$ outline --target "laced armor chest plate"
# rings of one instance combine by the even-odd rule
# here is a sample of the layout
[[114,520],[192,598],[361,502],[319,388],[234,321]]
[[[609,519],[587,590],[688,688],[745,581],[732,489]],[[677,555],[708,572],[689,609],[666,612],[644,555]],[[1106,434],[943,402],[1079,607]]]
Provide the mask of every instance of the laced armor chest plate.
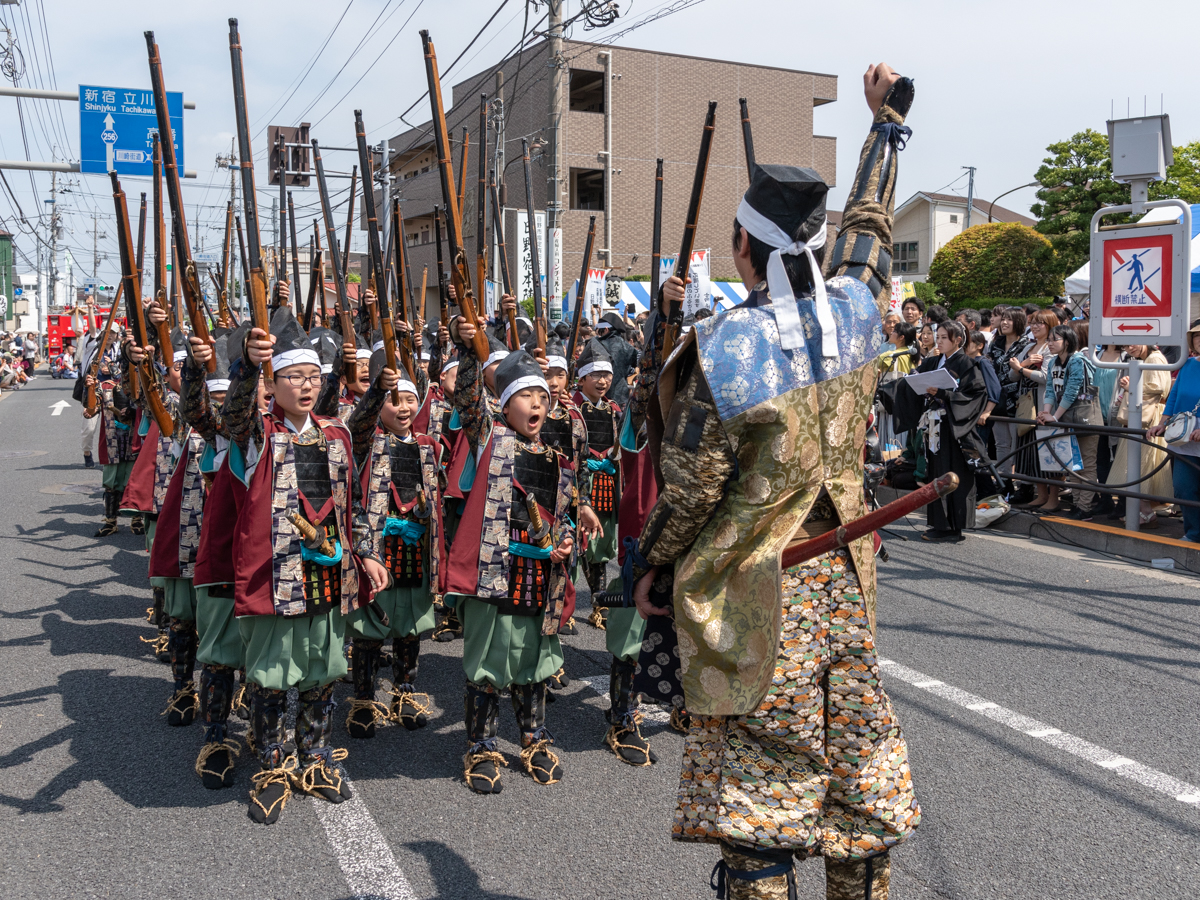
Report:
[[396,495],[398,494],[400,502],[406,505],[416,498],[417,494],[424,486],[419,444],[414,441],[404,441],[393,439],[390,443],[390,458],[391,482],[395,489],[391,502],[391,509],[396,509]]
[[581,407],[581,412],[586,425],[588,437],[588,445],[590,450],[602,453],[612,447],[615,441],[615,431],[612,408],[607,404],[595,406],[585,399]]
[[[512,503],[509,516],[510,534],[510,552],[514,542],[533,545],[534,539],[530,532],[532,525],[525,501],[527,496],[533,495],[544,509],[554,509],[556,505],[559,477],[559,466],[556,452],[549,446],[537,444],[544,449],[539,450],[518,444],[513,461]],[[543,615],[548,597],[549,577],[549,560],[532,558],[512,551],[509,572],[509,601],[500,605],[502,612],[509,614],[535,616]]]
[[556,450],[569,458],[574,458],[574,437],[570,415],[564,407],[558,406],[546,418],[539,433],[541,439]]
[[[311,429],[293,439],[293,448],[298,492],[314,510],[319,512],[332,497],[327,446],[318,429]],[[320,615],[341,602],[341,570],[339,565],[321,565],[306,559],[303,564],[306,609],[305,615]],[[336,506],[330,504],[329,511],[321,522],[314,524],[323,529],[331,541],[338,539]],[[302,505],[301,514],[306,515]],[[343,552],[350,552],[344,546]]]
[[513,494],[510,521],[513,528],[527,529],[531,525],[525,503],[526,494],[533,494],[543,508],[553,510],[556,503],[559,479],[559,468],[557,456],[553,449],[546,445],[541,452],[518,443],[513,462]]

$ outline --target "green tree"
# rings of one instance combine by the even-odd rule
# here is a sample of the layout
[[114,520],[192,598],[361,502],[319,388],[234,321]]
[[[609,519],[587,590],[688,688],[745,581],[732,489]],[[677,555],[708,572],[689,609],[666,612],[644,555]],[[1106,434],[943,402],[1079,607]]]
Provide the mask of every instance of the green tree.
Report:
[[1165,181],[1151,183],[1149,190],[1149,195],[1151,200],[1177,198],[1189,204],[1200,204],[1200,140],[1173,148],[1173,163],[1167,170]]
[[1095,212],[1103,206],[1116,205],[1128,202],[1129,193],[1128,186],[1113,182],[1107,135],[1088,129],[1074,135],[1068,140],[1050,145],[1035,178],[1043,186],[1037,193],[1038,201],[1030,209],[1038,221],[1035,227],[1042,234],[1047,236],[1056,254],[1060,275],[1076,271],[1090,256],[1090,221]]
[[971,228],[955,237],[938,251],[931,264],[928,279],[948,304],[958,305],[976,298],[1007,298],[1054,297],[1062,291],[1062,278],[1051,241],[1030,227],[1017,223],[990,223]]
[[347,283],[357,284],[361,283],[361,278],[359,274],[355,273],[347,273],[346,279],[345,279]]
[[[1124,205],[1130,202],[1130,185],[1113,182],[1107,135],[1088,129],[1067,140],[1047,147],[1048,154],[1034,177],[1043,186],[1037,193],[1038,201],[1030,208],[1037,219],[1036,230],[1048,236],[1057,254],[1061,274],[1073,273],[1088,260],[1090,253],[1090,221],[1095,212],[1103,206]],[[1165,180],[1149,185],[1150,200],[1177,198],[1191,204],[1200,203],[1200,140],[1173,148],[1174,161],[1167,171]],[[1110,224],[1121,220],[1114,217]]]

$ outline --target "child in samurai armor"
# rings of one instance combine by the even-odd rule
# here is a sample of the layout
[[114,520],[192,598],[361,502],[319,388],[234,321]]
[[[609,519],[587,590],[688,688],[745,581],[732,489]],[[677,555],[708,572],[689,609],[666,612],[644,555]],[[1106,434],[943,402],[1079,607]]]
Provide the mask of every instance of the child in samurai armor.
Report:
[[[98,369],[98,377],[87,375],[85,384],[96,389],[99,409],[95,412],[84,410],[85,419],[101,414],[99,449],[103,489],[104,521],[94,537],[107,537],[117,533],[121,498],[137,458],[133,448],[133,428],[137,412],[130,399],[127,378],[123,379],[119,371],[121,348],[113,341]],[[144,533],[144,522],[138,512],[132,519],[131,530],[138,534]]]
[[[164,436],[149,411],[142,411],[138,431],[142,437],[142,444],[121,501],[121,510],[139,512],[146,518],[146,551],[151,553],[156,532],[157,519],[175,467],[179,445],[173,436]],[[177,330],[172,336],[172,359],[166,373],[166,390],[163,396],[163,403],[173,421],[179,420],[179,399],[181,373],[187,353],[185,334]],[[157,627],[158,635],[153,641],[141,640],[153,644],[159,661],[170,662],[169,638],[170,632],[169,618],[164,610],[165,590],[163,579],[151,578],[154,606],[147,611],[151,623]]]
[[592,610],[587,623],[605,630],[608,616],[606,566],[616,555],[617,526],[621,488],[618,461],[617,431],[621,418],[621,408],[604,396],[612,385],[613,366],[611,357],[599,340],[593,339],[586,344],[577,361],[577,390],[572,398],[583,419],[587,430],[587,449],[586,464],[591,476],[590,504],[599,519],[603,530],[596,540],[588,544],[583,556],[585,575],[591,594]]
[[[187,424],[177,401],[172,439],[178,451],[162,503],[151,552],[149,572],[151,577],[164,587],[164,609],[169,622],[168,649],[174,682],[174,690],[165,712],[168,726],[189,726],[195,717],[198,700],[194,679],[194,672],[198,642],[196,626],[196,597],[192,578],[198,550],[206,489],[201,469],[201,461],[207,445],[204,435]],[[178,327],[172,331],[172,344],[182,347],[186,359],[187,338]]]
[[451,326],[452,337],[460,343],[460,364],[455,400],[472,459],[478,459],[463,516],[449,556],[446,603],[455,607],[463,624],[463,663],[466,676],[465,711],[468,745],[463,764],[466,784],[478,793],[499,793],[504,758],[498,751],[496,734],[500,691],[509,690],[520,730],[521,763],[538,784],[554,784],[562,778],[562,768],[545,725],[546,681],[562,667],[563,658],[558,636],[573,540],[568,511],[572,501],[572,463],[539,438],[549,405],[549,391],[540,363],[522,349],[508,355],[497,367],[494,380],[501,416],[494,419],[482,385],[482,369],[471,342],[476,330],[469,323],[457,319]]
[[[587,524],[592,533],[599,533],[601,523],[592,509],[590,496],[592,480],[591,472],[587,467],[587,429],[581,414],[570,398],[568,364],[560,335],[552,331],[547,338],[545,352],[547,364],[546,380],[550,389],[551,407],[542,428],[541,438],[573,463],[575,472],[575,485],[577,501],[569,512],[570,517],[581,524]],[[578,633],[574,617],[576,602],[575,580],[578,561],[578,546],[572,552],[562,621],[559,628],[559,635],[574,635]],[[565,688],[570,682],[564,671],[560,670],[551,680],[551,688]],[[532,340],[526,349],[534,347]]]
[[[262,769],[254,778],[248,815],[256,822],[274,824],[294,788],[337,804],[353,795],[341,763],[347,752],[330,747],[333,719],[333,685],[348,672],[343,649],[346,616],[363,600],[385,586],[389,577],[373,550],[354,465],[352,436],[341,420],[311,415],[322,380],[320,361],[307,335],[286,307],[272,314],[270,336],[253,328],[245,344],[242,367],[234,374],[224,408],[224,422],[231,441],[231,468],[248,488],[234,536],[234,609],[245,648],[247,680],[252,686],[251,738]],[[270,362],[273,399],[267,414],[259,414],[256,399],[260,365]],[[287,691],[294,686],[299,692],[294,753],[284,734]]]
[[[412,731],[428,724],[429,696],[415,691],[421,633],[436,627],[434,604],[445,562],[441,517],[441,442],[413,431],[413,422],[429,389],[425,369],[415,366],[416,384],[403,375],[394,388],[400,403],[394,404],[386,385],[396,381],[395,373],[387,369],[384,349],[374,352],[371,362],[372,387],[364,399],[372,406],[382,400],[377,427],[354,445],[374,548],[392,578],[389,587],[376,596],[375,602],[352,613],[347,623],[353,638],[354,693],[346,723],[351,738],[371,738],[379,721],[393,721]],[[389,709],[374,699],[384,641],[391,639],[393,698]]]
[[[232,536],[246,489],[229,470],[229,439],[219,410],[230,385],[230,346],[236,358],[249,329],[245,324],[231,333],[220,328],[212,345],[190,337],[191,354],[184,366],[182,405],[184,421],[205,441],[199,469],[208,488],[193,574],[196,607],[197,659],[201,665],[198,714],[206,733],[194,768],[206,788],[214,790],[233,785],[234,761],[241,747],[228,736],[228,722],[235,700],[235,674],[244,664],[242,641],[234,611]],[[216,359],[214,372],[207,372],[208,359]]]

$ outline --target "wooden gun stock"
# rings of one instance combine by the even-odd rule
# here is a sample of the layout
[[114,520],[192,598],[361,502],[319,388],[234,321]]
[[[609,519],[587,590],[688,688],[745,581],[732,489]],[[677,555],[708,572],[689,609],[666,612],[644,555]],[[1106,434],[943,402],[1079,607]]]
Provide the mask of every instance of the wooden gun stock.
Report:
[[[253,326],[269,334],[270,323],[267,307],[267,280],[262,264],[257,198],[254,182],[253,159],[245,89],[242,53],[237,18],[229,18],[230,33],[229,37],[236,126],[245,217],[247,262],[248,266],[245,272],[250,298],[250,309]],[[272,365],[268,360],[262,367],[262,377],[269,380],[273,377]]]
[[[210,340],[209,328],[202,309],[202,293],[188,238],[186,218],[171,126],[166,91],[159,52],[153,33],[148,30],[145,34],[148,48],[152,87],[154,95],[159,134],[164,176],[166,180],[168,197],[172,213],[172,229],[175,241],[177,276],[183,295],[193,335],[205,342]],[[214,354],[205,365],[208,372],[216,371],[216,358]]]
[[421,30],[424,51],[433,125],[435,147],[438,161],[442,192],[446,210],[446,229],[451,258],[451,277],[457,300],[464,317],[476,330],[472,343],[480,363],[489,356],[487,338],[479,318],[467,268],[462,238],[462,220],[455,186],[435,50],[427,30]]
[[[355,333],[349,310],[348,296],[337,241],[332,209],[319,145],[317,139],[311,139],[321,204],[332,267],[334,271],[336,294],[336,313],[339,320],[343,344],[356,344]],[[343,370],[348,386],[357,380],[357,361],[352,357],[343,359]]]
[[575,352],[578,345],[578,336],[581,323],[583,306],[585,301],[596,228],[596,217],[591,215],[585,246],[583,262],[572,320],[572,328],[567,349],[568,379],[568,385],[573,380],[575,369]]
[[[715,123],[716,101],[710,101],[702,135],[701,143],[679,256],[676,262],[675,276],[686,282],[692,253],[710,157]],[[682,311],[680,303],[671,303],[664,336],[663,359],[670,355],[678,338],[682,321]]]
[[[98,374],[100,366],[109,344],[117,307],[123,295],[124,285],[123,281],[118,287],[104,326],[95,356],[89,364],[87,374],[91,376],[94,380],[98,380]],[[98,407],[98,402],[95,385],[88,385],[85,407],[90,415],[94,415]]]
[[745,157],[748,175],[748,180],[752,181],[755,164],[755,158],[751,127],[746,99],[742,98],[739,102],[740,104],[742,131]]
[[[135,343],[141,347],[146,346],[148,332],[145,314],[140,301],[141,288],[139,274],[137,270],[125,194],[121,188],[117,174],[114,170],[110,173],[116,212],[116,225],[126,302],[127,318],[134,333]],[[136,367],[139,373],[146,402],[163,436],[170,437],[173,433],[174,427],[172,419],[165,406],[150,358],[146,357]]]

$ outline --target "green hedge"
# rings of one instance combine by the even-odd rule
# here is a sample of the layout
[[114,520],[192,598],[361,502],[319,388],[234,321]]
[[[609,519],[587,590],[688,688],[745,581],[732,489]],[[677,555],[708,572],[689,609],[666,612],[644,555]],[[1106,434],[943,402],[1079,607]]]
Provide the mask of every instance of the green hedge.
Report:
[[958,306],[975,298],[990,297],[1020,297],[1037,296],[1051,298],[1062,292],[1062,277],[1056,273],[1056,256],[1049,240],[1031,228],[1017,223],[988,223],[968,229],[951,240],[937,252],[931,264],[928,279],[948,304]]

